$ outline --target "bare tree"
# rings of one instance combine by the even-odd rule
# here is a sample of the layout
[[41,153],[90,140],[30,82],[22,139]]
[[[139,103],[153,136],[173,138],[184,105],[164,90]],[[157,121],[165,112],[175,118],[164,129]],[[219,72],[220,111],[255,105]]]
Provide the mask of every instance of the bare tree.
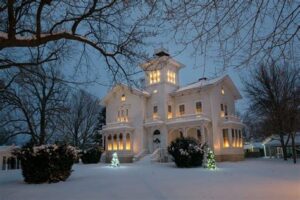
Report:
[[[123,79],[135,73],[133,67],[140,60],[145,58],[145,53],[140,47],[144,45],[147,38],[155,34],[151,21],[156,10],[156,6],[155,1],[133,1],[115,0],[105,1],[95,0],[89,1],[81,0],[77,1],[63,0],[22,0],[18,1],[12,0],[1,0],[0,5],[0,69],[9,68],[13,66],[23,67],[40,64],[57,59],[60,55],[60,50],[62,45],[72,47],[73,51],[68,56],[74,59],[79,57],[80,62],[90,49],[94,49],[100,59],[106,64],[107,69],[112,75],[113,79]],[[27,60],[27,55],[36,48],[43,45],[50,48],[42,59],[36,60]]]
[[[300,33],[300,10],[299,1],[293,0],[272,0],[250,1],[242,1],[222,0],[224,1],[209,0],[195,1],[190,0],[186,1],[172,1],[165,3],[167,14],[166,19],[171,22],[171,26],[175,40],[179,43],[194,48],[196,54],[204,55],[204,58],[211,56],[214,58],[222,58],[222,63],[224,67],[229,66],[234,66],[238,67],[256,63],[267,62],[271,63],[274,60],[286,59],[289,60],[294,59],[299,55]],[[295,60],[299,60],[299,57]]]
[[10,70],[6,73],[6,77],[10,82],[6,86],[5,90],[0,92],[1,116],[5,116],[1,118],[0,127],[5,129],[9,133],[8,137],[14,137],[21,134],[28,135],[35,144],[44,144],[55,134],[57,125],[55,122],[56,116],[65,111],[64,101],[67,95],[67,91],[65,86],[61,79],[61,75],[57,68],[50,66],[40,66],[36,68],[29,67],[25,69],[20,69]]
[[297,122],[298,124],[297,116],[299,116],[300,100],[299,102],[300,97],[299,90],[300,86],[299,82],[300,76],[300,72],[299,68],[293,68],[286,64],[278,65],[274,62],[270,65],[262,65],[253,71],[250,79],[245,81],[245,91],[249,98],[250,102],[249,110],[256,113],[262,119],[264,123],[268,124],[269,130],[271,134],[279,135],[281,144],[283,150],[284,160],[287,160],[287,155],[286,146],[289,141],[285,141],[284,136],[288,136],[288,139],[297,129]]
[[100,111],[100,106],[98,100],[93,96],[82,90],[81,90],[74,93],[69,100],[69,104],[68,106],[69,110],[65,114],[60,116],[61,124],[60,130],[66,141],[74,146],[84,149],[93,143],[95,138],[97,122],[98,122],[98,115]]

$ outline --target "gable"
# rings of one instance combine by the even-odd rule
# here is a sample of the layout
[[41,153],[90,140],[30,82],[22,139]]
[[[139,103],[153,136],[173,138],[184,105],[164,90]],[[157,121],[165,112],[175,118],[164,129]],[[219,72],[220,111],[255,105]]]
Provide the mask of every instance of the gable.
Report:
[[[130,94],[134,95],[139,96],[149,97],[151,95],[148,92],[140,90],[136,88],[130,87],[124,84],[118,84],[116,85],[115,85],[101,101],[102,106],[103,105],[107,105],[110,100],[111,99],[115,97],[113,96],[118,96],[122,95],[123,93]],[[120,94],[120,95],[116,95],[116,94]]]

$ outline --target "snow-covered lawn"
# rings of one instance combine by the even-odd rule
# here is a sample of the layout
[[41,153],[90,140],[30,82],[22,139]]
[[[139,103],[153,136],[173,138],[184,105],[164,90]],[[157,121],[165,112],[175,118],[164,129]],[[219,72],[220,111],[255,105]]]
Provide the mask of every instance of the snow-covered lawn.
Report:
[[181,169],[175,168],[173,164],[145,163],[124,164],[119,168],[112,168],[105,164],[85,165],[79,164],[74,166],[74,172],[67,181],[54,184],[43,184],[37,185],[24,183],[20,171],[10,171],[6,172],[0,171],[0,200],[99,200],[114,200],[118,199],[143,200],[152,199],[209,200],[213,199],[228,200],[300,200],[300,164],[294,164],[280,160],[258,159],[251,159],[246,161],[230,163],[231,162],[218,163],[219,169],[215,171],[210,171],[202,168],[186,169]]

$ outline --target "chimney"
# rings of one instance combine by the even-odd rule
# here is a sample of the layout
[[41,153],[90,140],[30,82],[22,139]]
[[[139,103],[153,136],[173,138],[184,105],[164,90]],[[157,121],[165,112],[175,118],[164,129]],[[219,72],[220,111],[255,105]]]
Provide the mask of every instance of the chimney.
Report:
[[166,56],[170,56],[170,55],[167,50],[168,49],[166,49],[162,47],[160,48],[155,50],[154,55],[158,57]]
[[202,77],[198,79],[198,81],[202,81],[202,80],[206,81],[207,79],[207,77]]

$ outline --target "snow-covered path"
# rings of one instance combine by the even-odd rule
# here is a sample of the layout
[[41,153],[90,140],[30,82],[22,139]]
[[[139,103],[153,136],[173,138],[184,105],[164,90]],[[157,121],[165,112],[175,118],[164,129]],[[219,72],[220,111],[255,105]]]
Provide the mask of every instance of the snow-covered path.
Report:
[[114,200],[118,199],[127,200],[169,199],[188,200],[192,199],[203,200],[213,200],[217,199],[224,200],[300,200],[300,164],[294,165],[289,162],[284,162],[280,160],[274,160],[254,159],[233,163],[227,162],[223,163],[219,163],[219,169],[215,171],[210,171],[202,168],[186,169],[181,169],[175,168],[173,164],[166,164],[152,163],[147,165],[143,164],[124,164],[119,168],[112,168],[107,165],[102,164],[90,165],[75,165],[73,174],[67,181],[54,184],[43,184],[39,185],[27,184],[22,181],[22,177],[19,171],[10,171],[6,172],[0,171],[0,200],[81,200],[85,199],[90,200]]

